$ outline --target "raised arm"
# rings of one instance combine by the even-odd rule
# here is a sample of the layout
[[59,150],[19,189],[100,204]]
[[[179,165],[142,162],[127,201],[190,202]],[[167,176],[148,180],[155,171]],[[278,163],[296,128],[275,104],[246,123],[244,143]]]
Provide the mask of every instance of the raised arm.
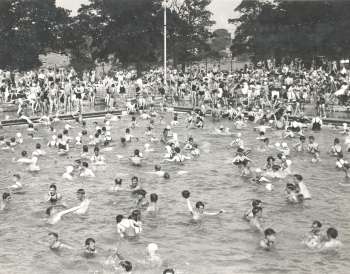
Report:
[[193,214],[193,208],[191,203],[190,198],[187,198],[186,200],[189,211]]
[[225,210],[221,210],[217,212],[206,212],[206,210],[203,214],[207,216],[217,216],[223,213],[224,211]]

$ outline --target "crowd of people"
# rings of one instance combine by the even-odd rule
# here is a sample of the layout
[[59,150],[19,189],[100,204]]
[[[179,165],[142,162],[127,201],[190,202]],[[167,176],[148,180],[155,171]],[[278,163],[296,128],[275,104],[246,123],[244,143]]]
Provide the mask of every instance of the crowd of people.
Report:
[[[111,159],[107,159],[102,153],[115,150],[115,143],[130,147],[143,144],[144,150],[135,149],[132,156],[113,154],[120,161],[129,162],[132,168],[136,169],[149,159],[144,155],[154,151],[153,146],[166,151],[163,159],[156,163],[151,173],[171,181],[171,165],[163,172],[163,164],[168,163],[183,165],[188,161],[198,160],[201,156],[201,144],[191,135],[183,143],[176,129],[180,124],[194,132],[205,130],[208,120],[219,122],[226,119],[231,121],[231,128],[220,126],[211,133],[219,137],[232,136],[231,142],[227,145],[235,151],[232,161],[233,167],[238,169],[241,177],[249,183],[264,187],[268,191],[272,191],[276,182],[285,182],[285,195],[287,203],[296,204],[303,203],[312,197],[301,174],[293,173],[292,160],[294,155],[309,157],[312,164],[321,161],[321,150],[313,133],[323,128],[322,118],[325,114],[324,103],[326,96],[339,88],[337,81],[345,81],[345,76],[340,72],[336,76],[328,75],[322,70],[296,72],[287,66],[272,70],[248,67],[232,74],[216,70],[207,73],[199,69],[186,73],[171,71],[168,86],[162,85],[161,71],[150,71],[142,80],[120,74],[97,81],[93,72],[84,75],[82,80],[78,80],[73,70],[60,73],[50,70],[46,73],[28,73],[17,78],[7,73],[1,73],[2,100],[7,101],[16,97],[30,105],[34,114],[38,109],[46,115],[35,125],[28,117],[28,127],[25,133],[18,131],[15,136],[9,136],[4,132],[0,139],[2,153],[14,153],[20,156],[13,159],[13,163],[26,166],[28,172],[40,174],[40,162],[44,161],[47,153],[43,148],[46,144],[38,142],[31,153],[20,148],[30,139],[41,138],[46,134],[51,135],[46,148],[57,153],[57,158],[71,155],[71,146],[81,151],[79,159],[73,161],[62,175],[63,180],[74,181],[79,177],[84,179],[97,176],[93,169],[99,166],[108,166]],[[142,214],[158,214],[158,193],[150,193],[149,198],[138,177],[132,175],[130,185],[126,185],[122,178],[116,178],[109,191],[116,194],[128,190],[136,203],[130,215],[118,214],[115,218],[117,231],[122,241],[137,237],[143,231]],[[94,122],[94,128],[88,127],[80,112],[84,93],[93,102],[96,92],[96,84],[106,81],[114,84],[107,84],[106,101],[109,106],[115,106],[111,101],[116,93],[123,97],[123,87],[134,85],[136,97],[126,104],[127,109],[122,116],[106,115],[103,122]],[[79,205],[70,208],[66,206],[57,185],[51,184],[48,188],[46,215],[48,223],[52,229],[48,236],[50,250],[74,249],[74,247],[61,241],[54,225],[65,220],[64,216],[71,214],[86,215],[92,202],[83,188],[76,190]],[[333,226],[322,232],[321,221],[311,220],[311,230],[303,242],[307,247],[322,251],[337,250],[343,245],[338,239],[338,231]],[[262,250],[275,250],[276,230],[272,227],[263,227],[261,220],[264,202],[254,198],[249,210],[242,214],[255,232],[263,233],[259,244]],[[330,146],[328,157],[336,157],[336,167],[347,175],[350,165],[344,158],[343,152],[350,150],[350,132],[345,123],[343,128],[337,131],[346,136],[344,146],[337,137]],[[201,201],[192,204],[190,191],[186,190],[181,192],[193,220],[198,223],[201,219],[227,214],[225,210],[210,212],[205,209],[205,203]],[[179,119],[180,114],[174,113],[171,122],[166,125],[159,136],[153,131],[164,126],[164,111],[172,112],[168,98],[179,102],[188,96],[193,108],[184,119]],[[20,173],[15,172],[13,176],[14,182],[2,196],[1,211],[11,210],[11,198],[24,199],[25,195],[20,198],[16,195],[27,188]],[[132,273],[135,264],[131,258],[125,258],[118,249],[106,259],[106,266],[125,273]],[[164,267],[156,242],[147,246],[147,257],[144,264],[157,269]],[[61,122],[58,116],[45,116],[61,109],[67,110],[67,105],[72,105],[78,112],[76,121],[69,123]],[[118,122],[128,116],[123,115],[131,115],[130,125],[125,130],[124,136],[119,140],[112,139],[118,129]],[[98,256],[95,238],[86,238],[84,253],[87,258]],[[242,134],[246,128],[254,127],[259,145],[253,149]],[[304,105],[311,100],[317,104],[318,114],[312,119],[305,117],[303,112]],[[250,165],[255,154],[262,154],[267,157],[265,165],[252,169]],[[268,131],[281,130],[281,136],[273,145]],[[157,94],[161,96],[160,108],[156,109],[153,100],[146,100]],[[144,136],[134,135],[134,128],[145,128]],[[172,268],[165,268],[163,274],[173,274],[177,272]],[[77,136],[72,136],[72,127],[79,132]],[[23,104],[18,114],[23,115]],[[154,94],[147,91],[154,88]]]
[[104,99],[107,110],[116,107],[124,107],[126,103],[128,108],[133,109],[138,106],[142,108],[154,104],[155,97],[160,96],[163,103],[174,104],[183,104],[187,103],[193,106],[203,106],[221,112],[240,105],[244,107],[262,107],[274,104],[283,104],[289,114],[298,115],[303,113],[305,104],[310,102],[314,105],[317,115],[325,118],[327,105],[345,105],[348,99],[349,89],[349,71],[344,67],[338,71],[335,66],[331,72],[321,69],[301,69],[292,65],[284,65],[279,67],[259,66],[246,66],[242,69],[233,72],[221,71],[216,67],[209,71],[197,66],[192,67],[184,72],[169,69],[167,85],[163,85],[163,77],[162,70],[151,70],[138,77],[136,70],[113,71],[103,74],[97,74],[95,70],[85,71],[79,76],[73,68],[61,69],[52,68],[22,73],[6,71],[0,71],[0,102],[16,102],[18,106],[18,114],[33,115],[37,113],[46,114],[82,111],[84,105],[88,105],[87,111],[94,107],[97,95]]

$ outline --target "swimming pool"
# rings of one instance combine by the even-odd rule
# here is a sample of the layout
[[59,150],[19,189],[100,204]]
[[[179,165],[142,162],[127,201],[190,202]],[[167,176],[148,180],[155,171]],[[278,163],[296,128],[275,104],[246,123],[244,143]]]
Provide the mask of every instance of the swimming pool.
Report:
[[[292,155],[292,170],[301,174],[314,199],[301,205],[286,204],[284,193],[285,181],[276,182],[274,192],[267,192],[265,188],[251,184],[239,176],[239,171],[229,163],[236,151],[227,148],[232,138],[225,136],[217,136],[210,133],[219,125],[208,122],[203,130],[187,129],[182,126],[174,128],[182,141],[190,133],[201,148],[201,157],[195,161],[187,161],[183,167],[172,164],[163,164],[162,169],[170,173],[171,179],[167,180],[144,172],[153,171],[154,165],[160,162],[165,152],[161,144],[152,145],[157,151],[146,154],[147,160],[142,167],[133,167],[117,158],[116,154],[131,155],[134,149],[143,149],[144,141],[133,143],[124,148],[120,146],[120,139],[132,118],[128,116],[112,124],[113,152],[102,152],[108,164],[105,170],[96,170],[96,178],[90,179],[75,178],[72,183],[60,179],[65,166],[72,164],[73,160],[79,158],[81,148],[72,148],[69,157],[58,157],[55,150],[45,149],[49,154],[38,161],[42,171],[35,175],[25,172],[23,166],[9,162],[14,157],[18,157],[23,149],[32,151],[36,142],[47,144],[49,134],[45,128],[39,129],[39,135],[47,136],[42,140],[32,140],[26,136],[24,145],[18,145],[16,152],[0,151],[1,167],[0,178],[20,171],[28,188],[24,195],[15,195],[9,210],[0,213],[1,224],[0,235],[0,273],[112,273],[103,265],[111,250],[117,246],[123,255],[135,265],[135,273],[160,273],[167,266],[175,268],[179,273],[204,274],[295,273],[347,273],[350,266],[348,258],[350,237],[348,203],[350,188],[339,184],[345,182],[344,173],[335,170],[335,159],[325,155],[335,137],[342,137],[331,129],[324,129],[319,133],[312,133],[321,147],[321,163],[312,164],[310,155]],[[142,213],[144,229],[139,238],[131,241],[120,240],[116,230],[115,215],[120,214],[129,215],[135,202],[127,191],[112,195],[106,192],[120,173],[124,179],[123,185],[128,185],[133,175],[139,176],[147,193],[158,193],[160,211],[156,217]],[[76,189],[84,188],[91,201],[89,213],[83,217],[68,215],[53,227],[45,223],[45,210],[48,206],[44,198],[51,183],[56,183],[65,203],[71,206],[79,204],[75,196]],[[301,244],[302,237],[310,230],[311,222],[316,219],[322,222],[325,229],[331,226],[337,228],[344,246],[340,253],[333,254],[322,254],[308,249]],[[253,198],[260,198],[264,203],[263,226],[273,228],[278,232],[276,249],[270,252],[261,251],[258,246],[261,235],[252,231],[248,224],[242,218],[243,213],[248,209]],[[193,223],[181,193],[185,188],[191,191],[192,202],[204,201],[209,212],[225,208],[227,212],[217,217],[210,217],[199,223]],[[146,246],[152,242],[157,243],[165,266],[160,269],[148,269],[138,262],[144,258]],[[253,167],[262,167],[269,153],[255,151],[258,141],[251,127],[242,131],[247,146],[252,148]],[[49,231],[57,232],[62,241],[76,247],[77,251],[52,252],[48,247],[47,236]],[[84,240],[89,237],[95,238],[98,251],[96,258],[87,259],[82,256]],[[10,136],[19,131],[26,135],[24,127],[3,128],[1,135]],[[133,131],[135,135],[143,135],[147,122],[139,121],[141,126]],[[279,141],[281,132],[267,132],[273,143]],[[11,183],[5,178],[0,181],[0,189]],[[163,126],[158,123],[156,133],[160,135]],[[70,136],[76,136],[79,129],[71,129]],[[186,170],[189,174],[177,175],[179,170]],[[88,120],[88,127],[93,129],[93,120]],[[229,120],[220,123],[230,127]],[[165,120],[170,121],[172,116],[168,114]],[[180,126],[185,117],[181,113]],[[63,129],[64,121],[59,128]],[[271,155],[277,155],[275,150]]]

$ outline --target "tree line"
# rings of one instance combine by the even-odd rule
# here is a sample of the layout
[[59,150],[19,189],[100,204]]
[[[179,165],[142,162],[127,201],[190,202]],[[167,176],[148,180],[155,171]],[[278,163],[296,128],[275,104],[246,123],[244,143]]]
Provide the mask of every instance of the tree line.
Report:
[[[48,52],[56,52],[70,55],[72,65],[79,70],[86,69],[94,67],[96,63],[105,61],[118,63],[124,66],[133,65],[140,71],[151,64],[161,64],[163,48],[163,17],[164,9],[162,0],[92,0],[86,5],[82,5],[76,16],[71,16],[70,11],[57,6],[55,0],[0,0],[0,68],[26,70],[40,66],[39,54],[44,54]],[[167,24],[168,54],[174,65],[183,64],[200,59],[204,56],[215,56],[216,52],[222,50],[222,46],[211,46],[211,40],[213,33],[209,30],[215,22],[211,19],[212,15],[208,8],[211,0],[167,0]],[[220,38],[218,44],[222,43]]]
[[273,1],[261,0],[242,0],[240,4],[236,7],[235,11],[240,12],[240,18],[230,19],[229,22],[237,26],[231,48],[233,55],[249,54],[255,61],[271,58],[275,58],[278,63],[287,57],[288,59],[299,58],[303,60],[307,63],[311,63],[313,58],[317,56],[322,56],[330,60],[335,60],[350,56],[350,19],[349,15],[350,7],[350,1],[340,0],[297,1],[277,0]]

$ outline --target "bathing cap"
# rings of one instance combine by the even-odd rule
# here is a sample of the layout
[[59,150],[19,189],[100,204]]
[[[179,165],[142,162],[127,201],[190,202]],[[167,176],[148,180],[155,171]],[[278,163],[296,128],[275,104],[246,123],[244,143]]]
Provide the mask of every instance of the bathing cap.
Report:
[[150,243],[147,248],[147,249],[149,253],[154,252],[158,250],[158,248],[157,244],[153,243]]

